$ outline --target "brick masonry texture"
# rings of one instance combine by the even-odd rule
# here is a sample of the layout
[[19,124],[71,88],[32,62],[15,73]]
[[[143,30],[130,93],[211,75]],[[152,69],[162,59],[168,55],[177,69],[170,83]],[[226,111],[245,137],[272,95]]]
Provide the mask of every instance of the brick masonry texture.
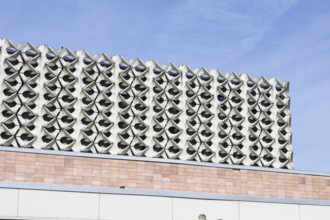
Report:
[[187,192],[236,195],[249,196],[324,200],[330,200],[330,177],[301,174],[272,172],[273,171],[242,170],[228,169],[230,168],[207,167],[199,165],[173,164],[151,162],[118,160],[114,159],[76,157],[70,156],[40,154],[15,152],[0,151],[0,181],[55,184],[106,187],[118,188],[122,186],[135,189],[167,190]]

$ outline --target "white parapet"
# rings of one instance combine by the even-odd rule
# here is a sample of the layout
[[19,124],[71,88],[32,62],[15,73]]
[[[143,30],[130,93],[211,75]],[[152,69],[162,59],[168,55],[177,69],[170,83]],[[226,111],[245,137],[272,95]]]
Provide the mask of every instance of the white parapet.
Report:
[[0,145],[17,147],[69,151],[165,158],[188,160],[292,169],[292,141],[289,87],[287,82],[281,82],[276,79],[253,78],[246,74],[236,75],[235,73],[223,74],[216,70],[207,71],[203,68],[191,70],[187,65],[176,66],[172,64],[160,65],[153,61],[142,62],[138,59],[127,61],[120,56],[109,57],[104,54],[91,56],[85,51],[73,52],[66,48],[55,51],[45,45],[35,47],[29,43],[16,45],[7,40],[0,40]]

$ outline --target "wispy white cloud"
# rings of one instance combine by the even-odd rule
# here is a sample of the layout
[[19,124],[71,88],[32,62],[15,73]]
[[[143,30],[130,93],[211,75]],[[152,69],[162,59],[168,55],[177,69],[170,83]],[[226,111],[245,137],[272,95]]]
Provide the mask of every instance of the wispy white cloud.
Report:
[[[273,23],[294,4],[297,0],[251,1],[246,1],[232,0],[228,1],[206,0],[186,0],[168,15],[168,22],[162,26],[158,33],[157,40],[153,44],[152,50],[166,51],[164,58],[168,59],[172,57],[182,62],[188,63],[192,59],[191,63],[193,67],[198,59],[198,65],[211,66],[215,67],[220,60],[222,65],[253,49]],[[196,54],[195,59],[189,54]]]

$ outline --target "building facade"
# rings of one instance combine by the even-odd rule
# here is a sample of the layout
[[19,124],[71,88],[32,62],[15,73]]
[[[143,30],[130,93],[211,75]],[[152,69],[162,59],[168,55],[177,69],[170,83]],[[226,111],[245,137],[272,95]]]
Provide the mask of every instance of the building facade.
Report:
[[1,85],[0,98],[2,118],[0,122],[0,144],[5,146],[94,153],[209,162],[278,168],[292,169],[291,123],[289,89],[288,83],[275,79],[253,78],[245,74],[239,76],[234,73],[222,74],[217,70],[207,71],[202,68],[193,70],[185,65],[160,65],[153,61],[143,62],[138,59],[127,61],[119,56],[108,57],[104,54],[91,56],[85,51],[72,52],[68,49],[53,50],[45,45],[35,47],[29,43],[16,45],[7,40],[2,40],[0,46],[0,81]]
[[247,75],[223,74],[216,70],[208,71],[202,68],[193,70],[185,65],[160,65],[153,61],[143,62],[138,59],[127,61],[119,56],[108,57],[104,54],[92,56],[85,51],[72,52],[68,49],[52,50],[47,44],[36,47],[30,44],[14,44],[7,40],[0,42],[0,219],[65,219],[152,220],[156,219],[177,220],[205,219],[210,220],[253,220],[270,219],[305,220],[309,219],[328,220],[330,216],[330,174],[292,170],[292,144],[289,84],[275,79],[253,78]]

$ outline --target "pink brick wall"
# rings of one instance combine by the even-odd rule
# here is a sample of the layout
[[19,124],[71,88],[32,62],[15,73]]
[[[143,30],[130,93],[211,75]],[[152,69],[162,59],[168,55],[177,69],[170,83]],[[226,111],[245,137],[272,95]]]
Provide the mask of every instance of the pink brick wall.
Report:
[[227,168],[208,167],[196,165],[176,164],[109,159],[40,154],[0,151],[0,181],[57,184],[70,185],[97,186],[118,188],[125,185],[127,188],[142,189],[150,189],[205,193],[225,194],[247,196],[274,197],[325,200],[330,200],[330,176],[318,176],[289,173],[283,173],[252,170],[235,170]]

